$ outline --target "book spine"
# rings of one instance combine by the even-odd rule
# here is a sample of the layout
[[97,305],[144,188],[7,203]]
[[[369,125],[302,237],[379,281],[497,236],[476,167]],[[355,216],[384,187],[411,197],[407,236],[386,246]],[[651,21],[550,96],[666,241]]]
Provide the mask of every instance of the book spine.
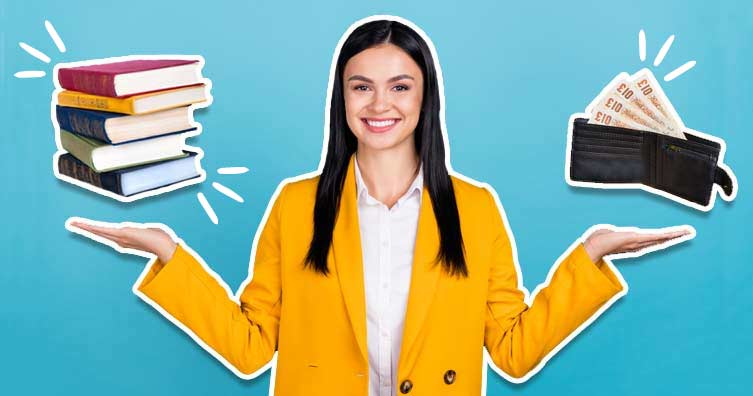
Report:
[[114,81],[115,75],[98,72],[62,68],[58,72],[58,80],[61,86],[65,89],[93,94],[103,96],[116,97]]
[[66,133],[67,131],[61,129],[60,138],[61,144],[64,150],[75,157],[77,159],[96,171],[100,171],[95,165],[93,159],[93,151],[95,148],[88,144],[83,139],[72,133]]
[[134,114],[133,99],[119,99],[102,96],[92,95],[70,91],[63,91],[58,94],[58,104],[62,106],[72,107],[129,114]]
[[103,189],[122,195],[122,188],[119,175],[116,173],[98,173],[93,170],[81,162],[76,160],[69,154],[64,154],[59,157],[58,162],[58,172],[78,180]]
[[90,113],[80,112],[73,108],[57,106],[56,111],[57,118],[60,128],[85,136],[100,140],[111,144],[111,142],[107,134],[105,126],[106,118],[102,117],[93,117]]

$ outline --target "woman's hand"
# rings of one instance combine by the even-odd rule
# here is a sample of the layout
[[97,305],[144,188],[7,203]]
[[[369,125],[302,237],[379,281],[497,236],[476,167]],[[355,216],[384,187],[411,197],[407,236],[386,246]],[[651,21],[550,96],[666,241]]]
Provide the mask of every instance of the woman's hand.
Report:
[[690,227],[686,227],[676,228],[671,231],[659,232],[652,232],[635,228],[619,228],[611,227],[615,229],[600,228],[591,233],[584,242],[585,249],[592,261],[596,263],[604,256],[612,254],[638,252],[644,249],[647,251],[652,247],[686,235],[694,235],[694,230]]
[[[117,249],[112,243],[123,249],[132,249],[156,255],[162,263],[167,262],[172,256],[177,246],[177,244],[174,239],[165,229],[158,227],[148,227],[142,224],[124,223],[108,226],[102,225],[108,223],[98,223],[101,225],[96,225],[86,219],[76,218],[71,218],[66,223],[66,227],[70,230],[79,233],[79,231],[71,228],[72,226],[102,238],[103,240],[92,238],[99,242],[106,243]],[[166,228],[162,225],[159,226]]]

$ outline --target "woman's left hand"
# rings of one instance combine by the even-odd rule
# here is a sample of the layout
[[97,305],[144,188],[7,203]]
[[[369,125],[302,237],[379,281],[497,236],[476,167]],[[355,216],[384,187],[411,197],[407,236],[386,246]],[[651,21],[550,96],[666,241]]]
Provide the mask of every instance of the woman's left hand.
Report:
[[594,263],[598,262],[603,256],[620,253],[635,252],[693,233],[692,228],[686,228],[669,232],[652,233],[642,230],[630,227],[630,231],[623,231],[601,228],[590,234],[584,242],[584,246],[587,253]]

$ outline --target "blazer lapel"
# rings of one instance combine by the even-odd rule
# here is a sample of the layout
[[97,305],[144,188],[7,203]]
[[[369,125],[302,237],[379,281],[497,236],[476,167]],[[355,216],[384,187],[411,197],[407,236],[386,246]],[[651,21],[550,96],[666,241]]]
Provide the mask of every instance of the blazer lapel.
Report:
[[441,263],[433,263],[439,248],[439,237],[437,223],[434,215],[433,207],[428,190],[424,185],[422,189],[422,194],[412,266],[412,271],[403,332],[403,337],[398,365],[402,369],[406,365],[411,366],[417,357],[418,348],[412,348],[418,344],[417,340],[435,295],[440,277]]
[[[365,360],[368,362],[368,352],[366,338],[366,314],[363,263],[358,216],[357,197],[354,162],[355,157],[351,154],[342,193],[339,212],[336,218],[332,241],[334,262],[350,320],[357,342]],[[422,194],[413,260],[409,294],[408,298],[400,357],[400,365],[414,361],[416,354],[412,347],[417,339],[436,291],[437,283],[440,278],[441,266],[433,263],[439,247],[439,235],[430,197],[427,188],[422,186]]]

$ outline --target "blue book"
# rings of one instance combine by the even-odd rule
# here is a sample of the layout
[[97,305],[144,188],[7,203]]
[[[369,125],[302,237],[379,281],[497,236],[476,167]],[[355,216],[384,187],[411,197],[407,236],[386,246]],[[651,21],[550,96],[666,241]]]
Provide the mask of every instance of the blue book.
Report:
[[74,133],[83,136],[99,140],[109,144],[118,144],[151,138],[157,136],[190,131],[198,129],[193,125],[193,116],[191,106],[185,106],[144,114],[133,115],[60,106],[56,105],[56,117],[60,128]]

